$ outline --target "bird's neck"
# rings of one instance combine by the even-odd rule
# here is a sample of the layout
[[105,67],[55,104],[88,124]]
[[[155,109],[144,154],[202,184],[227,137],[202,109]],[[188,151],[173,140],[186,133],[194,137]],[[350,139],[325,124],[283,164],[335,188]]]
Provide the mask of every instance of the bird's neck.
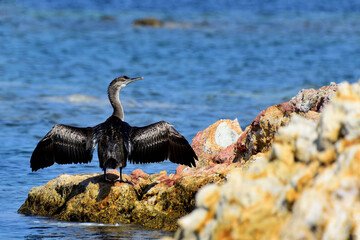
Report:
[[124,113],[122,105],[119,98],[119,93],[121,89],[122,88],[116,87],[118,88],[113,88],[109,87],[108,92],[108,96],[111,104],[114,110],[113,114],[112,115],[117,117],[124,121]]

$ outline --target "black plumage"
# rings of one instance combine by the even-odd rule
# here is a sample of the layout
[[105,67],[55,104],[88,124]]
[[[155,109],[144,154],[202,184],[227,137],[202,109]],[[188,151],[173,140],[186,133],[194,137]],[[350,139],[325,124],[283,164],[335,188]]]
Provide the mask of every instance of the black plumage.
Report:
[[40,140],[31,157],[30,164],[32,170],[36,171],[41,168],[49,167],[55,163],[61,164],[82,163],[87,163],[91,161],[95,147],[98,145],[99,166],[104,170],[104,177],[106,181],[106,168],[120,168],[120,175],[118,180],[122,182],[122,168],[126,167],[127,160],[133,163],[149,163],[160,162],[168,159],[172,162],[189,166],[196,166],[197,156],[183,135],[176,131],[170,123],[163,121],[159,122],[143,127],[133,127],[124,121],[124,112],[119,97],[120,90],[130,83],[143,78],[130,78],[123,76],[113,80],[108,87],[108,96],[114,111],[112,115],[104,122],[94,127],[81,128],[57,124]]

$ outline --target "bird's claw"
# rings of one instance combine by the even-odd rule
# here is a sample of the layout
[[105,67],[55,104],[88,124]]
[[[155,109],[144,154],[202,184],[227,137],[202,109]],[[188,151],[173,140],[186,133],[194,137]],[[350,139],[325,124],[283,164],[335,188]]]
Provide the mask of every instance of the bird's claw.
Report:
[[120,177],[118,178],[113,181],[113,182],[117,182],[124,183],[124,182]]
[[105,174],[104,179],[105,182],[113,183],[118,182],[122,183],[126,181],[123,181],[120,177],[114,180],[108,179]]
[[113,182],[113,180],[111,180],[105,177],[104,180],[106,182]]

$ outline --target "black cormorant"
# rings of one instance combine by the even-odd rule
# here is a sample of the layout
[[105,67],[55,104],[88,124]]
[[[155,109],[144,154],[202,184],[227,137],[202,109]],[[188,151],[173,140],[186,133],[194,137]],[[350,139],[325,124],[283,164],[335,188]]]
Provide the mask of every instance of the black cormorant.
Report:
[[61,164],[82,163],[87,163],[91,161],[94,149],[98,143],[98,154],[100,167],[104,172],[104,180],[109,181],[106,177],[106,168],[120,168],[120,175],[118,181],[123,182],[122,177],[122,168],[126,167],[127,159],[133,163],[145,163],[160,162],[168,159],[172,162],[189,166],[196,166],[195,161],[197,157],[195,153],[183,135],[176,131],[170,123],[162,121],[143,127],[133,127],[124,121],[124,112],[119,97],[120,90],[130,83],[144,78],[130,78],[126,76],[121,76],[113,80],[108,87],[108,96],[111,104],[114,110],[113,114],[104,122],[93,127],[80,128],[59,124],[54,125],[52,129],[42,138],[36,147],[31,157],[30,164],[32,171],[36,171],[41,168],[49,167],[55,163]]

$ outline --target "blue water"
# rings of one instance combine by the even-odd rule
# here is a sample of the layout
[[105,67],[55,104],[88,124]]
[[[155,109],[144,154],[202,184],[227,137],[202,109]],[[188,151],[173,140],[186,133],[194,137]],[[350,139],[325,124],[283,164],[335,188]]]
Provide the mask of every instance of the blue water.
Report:
[[[109,225],[61,222],[46,218],[17,215],[17,210],[25,200],[31,187],[41,185],[65,172],[69,174],[93,172],[100,172],[97,155],[89,165],[57,165],[32,173],[29,167],[29,159],[36,144],[54,124],[60,123],[78,126],[93,126],[105,120],[112,112],[106,93],[107,86],[113,78],[125,74],[131,77],[144,76],[144,80],[131,84],[120,93],[125,109],[125,120],[131,124],[140,126],[163,120],[170,121],[190,142],[196,133],[219,119],[225,118],[238,119],[244,129],[259,112],[269,106],[288,100],[303,88],[318,88],[331,82],[356,81],[360,76],[360,1],[294,1],[284,0],[262,1],[189,1],[185,0],[169,1],[158,0],[130,1],[30,1],[24,1],[0,1],[0,142],[0,239],[88,239],[156,239],[169,233],[158,231],[150,231],[134,225]],[[172,174],[178,165],[168,162],[144,165],[128,165],[123,172],[127,174],[139,167],[150,174],[165,170]],[[155,17],[166,22],[164,28],[147,28],[134,26],[132,21],[145,17]]]

